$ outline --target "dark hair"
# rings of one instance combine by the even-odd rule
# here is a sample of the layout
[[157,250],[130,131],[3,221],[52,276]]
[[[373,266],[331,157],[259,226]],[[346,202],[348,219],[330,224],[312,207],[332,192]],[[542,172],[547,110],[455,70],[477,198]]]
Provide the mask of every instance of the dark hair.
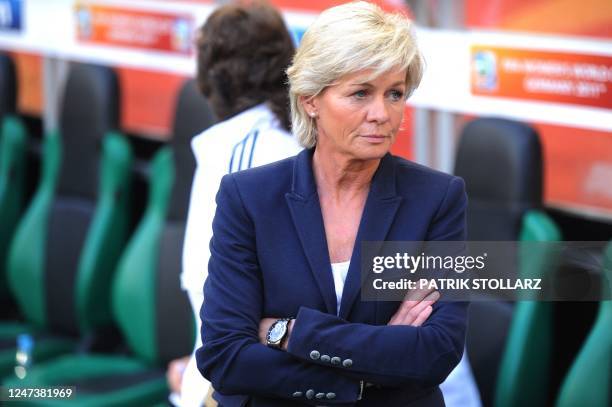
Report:
[[260,103],[267,102],[269,106],[285,129],[289,130],[290,126],[288,87],[285,70],[289,65],[294,52],[294,45],[281,16],[271,5],[257,3],[224,5],[215,10],[200,29],[197,41],[198,54],[197,61],[197,79],[200,90],[209,100],[218,117],[223,120]]

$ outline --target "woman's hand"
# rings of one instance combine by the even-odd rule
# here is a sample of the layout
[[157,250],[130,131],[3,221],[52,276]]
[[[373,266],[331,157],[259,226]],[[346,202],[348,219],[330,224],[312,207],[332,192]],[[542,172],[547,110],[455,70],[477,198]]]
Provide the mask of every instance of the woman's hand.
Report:
[[181,394],[181,386],[184,372],[186,368],[190,358],[190,356],[186,356],[181,358],[172,360],[169,364],[166,373],[166,377],[169,388],[174,393]]
[[388,325],[407,325],[417,327],[422,325],[432,313],[432,306],[440,297],[440,293],[432,289],[417,289],[415,290],[410,290],[406,295],[402,303],[396,312],[389,321]]

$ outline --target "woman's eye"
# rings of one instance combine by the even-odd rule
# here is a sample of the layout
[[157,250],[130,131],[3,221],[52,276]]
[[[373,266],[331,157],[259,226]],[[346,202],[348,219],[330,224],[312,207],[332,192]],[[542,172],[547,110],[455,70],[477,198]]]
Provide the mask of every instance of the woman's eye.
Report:
[[362,99],[366,97],[367,96],[367,92],[364,90],[359,90],[354,93],[353,96],[359,99]]
[[391,94],[391,99],[395,101],[398,101],[402,99],[404,95],[403,92],[396,90],[392,90],[390,96]]

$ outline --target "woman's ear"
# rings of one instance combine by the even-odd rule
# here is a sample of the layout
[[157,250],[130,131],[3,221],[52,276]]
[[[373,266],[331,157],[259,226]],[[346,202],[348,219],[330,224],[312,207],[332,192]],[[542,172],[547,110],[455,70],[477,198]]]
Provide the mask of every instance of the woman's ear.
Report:
[[299,96],[299,101],[307,115],[314,118],[317,117],[318,113],[316,97],[312,96]]

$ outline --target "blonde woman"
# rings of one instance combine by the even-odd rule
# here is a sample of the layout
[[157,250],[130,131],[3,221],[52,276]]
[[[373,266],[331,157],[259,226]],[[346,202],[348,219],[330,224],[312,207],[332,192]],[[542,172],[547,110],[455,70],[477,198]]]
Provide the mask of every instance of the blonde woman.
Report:
[[224,406],[272,406],[354,404],[366,406],[441,406],[445,404],[438,386],[460,360],[464,347],[466,303],[438,302],[438,292],[420,291],[404,302],[365,302],[360,300],[360,242],[391,240],[464,240],[466,197],[462,180],[388,154],[402,122],[405,100],[419,84],[423,65],[410,20],[401,15],[386,13],[373,4],[358,1],[325,10],[306,32],[288,71],[293,131],[305,150],[295,157],[269,165],[225,176],[218,191],[208,276],[205,288],[206,305],[201,309],[203,346],[197,351],[198,368],[216,389],[215,398]]

